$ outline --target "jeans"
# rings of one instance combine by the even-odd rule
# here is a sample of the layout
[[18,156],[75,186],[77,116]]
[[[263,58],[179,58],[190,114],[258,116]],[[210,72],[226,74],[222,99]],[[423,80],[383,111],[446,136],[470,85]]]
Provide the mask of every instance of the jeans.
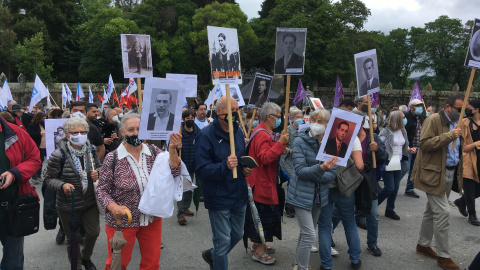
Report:
[[299,270],[307,270],[309,262],[311,251],[310,253],[311,248],[315,241],[315,224],[318,220],[320,214],[321,208],[321,204],[314,204],[312,210],[308,210],[303,208],[298,207],[294,207],[296,215],[300,230],[300,233],[296,250],[296,259],[297,265]]
[[212,250],[213,268],[216,270],[228,270],[228,254],[243,237],[245,219],[246,205],[236,208],[232,208],[228,210],[218,211],[209,210],[209,217],[213,236],[212,239],[214,248]]
[[327,205],[322,208],[318,222],[319,253],[320,255],[321,263],[324,268],[331,269],[333,268],[333,262],[331,254],[331,239],[334,205],[338,211],[339,219],[334,225],[338,224],[339,220],[341,220],[343,224],[346,237],[349,248],[348,251],[350,261],[357,264],[360,260],[361,250],[360,245],[360,241],[354,215],[354,210],[355,198],[354,194],[347,198],[341,196],[336,190],[331,188],[330,193],[335,192],[332,198]]
[[414,185],[413,181],[410,180],[412,171],[413,169],[416,158],[416,154],[411,154],[410,152],[409,157],[409,170],[405,192],[410,192],[414,190]]
[[383,175],[384,187],[378,194],[378,206],[387,198],[387,202],[386,211],[394,211],[395,207],[395,202],[397,195],[401,179],[402,179],[402,174],[403,168],[407,168],[405,167],[409,165],[407,161],[401,161],[401,170],[391,171],[384,171]]
[[377,245],[378,233],[379,216],[378,213],[378,200],[373,200],[372,202],[372,206],[370,214],[366,215],[367,227],[367,244],[368,246],[372,246]]
[[0,240],[3,247],[3,255],[0,266],[0,270],[23,270],[24,266],[24,237],[14,237],[6,235],[6,225],[4,214],[0,214]]

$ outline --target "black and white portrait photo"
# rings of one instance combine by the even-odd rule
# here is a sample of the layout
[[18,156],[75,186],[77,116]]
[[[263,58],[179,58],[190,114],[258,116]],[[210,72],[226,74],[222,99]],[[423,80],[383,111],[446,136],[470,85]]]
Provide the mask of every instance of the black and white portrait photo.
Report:
[[45,119],[45,132],[46,154],[46,158],[49,158],[50,154],[54,152],[55,150],[59,148],[58,146],[58,142],[65,136],[63,128],[63,124],[69,119],[61,118],[63,119]]
[[376,49],[366,51],[355,55],[355,63],[357,80],[358,92],[358,96],[362,97],[368,94],[372,94],[379,91],[380,89],[376,51]]
[[124,78],[142,78],[153,77],[153,69],[151,53],[151,46],[150,35],[125,34],[121,35],[122,58],[124,73]]
[[480,68],[480,19],[475,19],[475,21],[472,30],[470,42],[468,48],[465,62],[465,66],[473,68]]
[[168,140],[171,133],[178,133],[180,129],[182,108],[183,108],[185,101],[185,88],[179,81],[160,78],[147,78],[145,81],[144,100],[142,107],[142,113],[139,136],[140,139],[161,140]]
[[237,31],[236,29],[219,27],[207,26],[208,40],[209,45],[210,59],[212,75],[212,79],[214,83],[216,82],[224,84],[228,83],[235,84],[242,84],[241,75],[240,55]]
[[[238,103],[239,107],[241,107],[245,105],[245,101],[244,100],[238,84],[229,84],[230,96],[235,99]],[[223,97],[224,96],[226,96],[226,85],[222,85],[224,84],[220,85]]]
[[253,89],[252,89],[248,104],[250,108],[251,107],[261,108],[265,103],[268,99],[268,94],[269,94],[273,78],[272,76],[264,75],[265,74],[256,73],[256,74],[253,85]]
[[306,43],[306,38],[307,28],[277,28],[275,63],[275,75],[289,75],[287,74],[302,75],[304,72],[304,66]]

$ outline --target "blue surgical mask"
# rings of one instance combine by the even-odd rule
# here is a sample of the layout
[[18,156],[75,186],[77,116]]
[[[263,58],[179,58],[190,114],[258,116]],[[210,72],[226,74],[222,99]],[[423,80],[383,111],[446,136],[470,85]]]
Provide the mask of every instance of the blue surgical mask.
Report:
[[254,127],[258,126],[259,122],[259,120],[254,120],[252,124],[252,127]]
[[405,117],[403,120],[403,124],[405,127],[407,123],[407,119]]
[[430,116],[430,112],[426,112],[426,115],[427,117]]
[[376,110],[378,109],[374,108],[371,108],[371,113],[376,113]]
[[415,114],[420,115],[423,113],[423,108],[421,107],[416,107],[415,110]]
[[304,124],[304,120],[302,119],[298,119],[293,122],[298,126]]
[[213,109],[213,111],[216,111],[216,106],[214,106]]
[[274,128],[275,128],[279,127],[281,123],[281,119],[280,118],[276,118],[276,123],[275,121]]

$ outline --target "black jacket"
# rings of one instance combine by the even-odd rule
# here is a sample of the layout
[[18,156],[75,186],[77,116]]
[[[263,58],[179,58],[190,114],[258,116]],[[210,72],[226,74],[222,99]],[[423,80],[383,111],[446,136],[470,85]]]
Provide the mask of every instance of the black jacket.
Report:
[[200,131],[200,130],[196,124],[194,124],[192,132],[187,132],[184,127],[183,122],[182,125],[182,160],[186,166],[189,173],[192,174],[195,172],[195,140]]
[[[40,125],[35,123],[30,123],[27,127],[27,131],[30,136],[38,147],[40,147],[39,146],[41,142],[41,138],[42,138]],[[41,125],[44,127],[43,122]]]
[[[413,147],[413,139],[414,139],[417,122],[417,115],[411,111],[408,112],[404,114],[407,120],[407,124],[405,127],[407,133],[407,137],[409,142],[409,147]],[[422,114],[418,116],[420,120],[420,124],[423,125],[423,123],[426,118],[427,117],[423,114]]]

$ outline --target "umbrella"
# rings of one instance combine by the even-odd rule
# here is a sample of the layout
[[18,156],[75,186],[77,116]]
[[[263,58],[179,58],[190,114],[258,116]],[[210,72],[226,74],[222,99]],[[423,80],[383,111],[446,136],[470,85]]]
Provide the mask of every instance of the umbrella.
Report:
[[[264,235],[263,226],[256,207],[255,203],[253,199],[253,195],[252,190],[249,184],[247,184],[248,186],[248,199],[251,212],[255,227],[263,244],[266,244]],[[248,235],[244,233],[243,240],[246,251],[247,253],[248,243]],[[268,255],[268,251],[266,247],[265,251]]]
[[75,189],[71,188],[71,199],[72,209],[70,217],[69,224],[71,232],[70,245],[70,254],[71,270],[76,270],[77,268],[78,251],[79,249],[77,235],[77,230],[79,227],[80,223],[76,215],[75,210],[75,199],[74,190]]
[[[117,226],[114,236],[108,241],[111,243],[112,247],[112,253],[111,270],[121,270],[121,249],[125,246],[127,242],[124,237],[123,232],[120,230],[121,220],[120,218],[118,221],[117,219]],[[132,217],[131,212],[127,209],[125,208],[124,210],[127,215],[128,219],[127,225],[132,223]]]

